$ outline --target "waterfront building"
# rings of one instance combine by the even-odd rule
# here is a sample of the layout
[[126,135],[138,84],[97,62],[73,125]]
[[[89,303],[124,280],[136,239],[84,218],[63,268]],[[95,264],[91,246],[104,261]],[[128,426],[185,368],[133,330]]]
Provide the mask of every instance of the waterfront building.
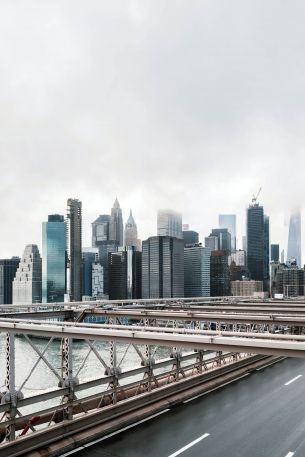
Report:
[[66,289],[66,224],[62,215],[55,214],[48,216],[48,221],[42,223],[42,303],[63,302]]
[[38,247],[37,245],[31,244],[26,246],[15,276],[13,283],[13,304],[24,304],[41,303],[42,297],[42,262]]
[[0,259],[0,304],[12,304],[13,302],[12,294],[13,286],[13,281],[15,277],[16,272],[19,265],[20,259],[19,257],[13,257],[10,259]]
[[228,251],[222,250],[212,251],[210,261],[211,261],[210,268],[210,278],[211,296],[228,296],[231,294],[230,285],[230,271],[228,261]]
[[297,210],[292,213],[290,217],[289,228],[288,244],[287,257],[287,261],[291,261],[291,260],[295,259],[296,264],[299,268],[302,267],[302,250],[301,245],[302,247],[301,240],[301,214],[300,210]]
[[109,240],[116,241],[118,244],[118,246],[123,246],[123,223],[122,210],[119,203],[118,199],[116,197],[112,210],[111,208],[111,213],[109,227]]
[[289,264],[291,265],[281,264],[271,264],[272,270],[272,294],[283,294],[284,296],[291,297],[304,296],[305,276],[305,271],[297,266],[296,262]]
[[184,249],[184,297],[201,297],[210,296],[210,265],[211,249],[204,247],[200,244],[188,244]]
[[142,242],[142,298],[149,298],[184,297],[184,240],[173,237],[165,236],[153,236]]
[[141,279],[142,257],[142,253],[136,250],[135,246],[129,246],[124,248],[119,248],[119,252],[109,253],[109,300],[135,299],[141,299]]
[[67,222],[67,231],[68,265],[69,269],[67,290],[71,301],[81,301],[82,297],[82,204],[79,200],[70,198],[67,202],[68,207]]
[[236,280],[238,281],[232,281],[231,284],[231,292],[232,296],[249,296],[249,297],[259,293],[263,293],[263,282],[261,281],[247,280],[240,280],[242,281]]
[[223,229],[227,228],[231,236],[231,247],[230,249],[233,253],[236,249],[236,215],[232,214],[220,214],[219,217],[219,228]]
[[94,248],[98,247],[98,246],[101,241],[109,240],[110,215],[101,215],[91,224],[92,226],[92,247]]
[[271,262],[279,262],[280,258],[279,257],[279,244],[271,244]]
[[183,238],[182,231],[182,215],[175,211],[168,209],[159,210],[157,216],[157,236],[166,236],[175,237],[181,239]]

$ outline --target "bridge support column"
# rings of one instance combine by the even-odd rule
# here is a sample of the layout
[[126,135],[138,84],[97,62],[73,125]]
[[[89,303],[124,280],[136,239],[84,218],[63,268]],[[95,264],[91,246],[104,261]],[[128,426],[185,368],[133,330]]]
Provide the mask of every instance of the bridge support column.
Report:
[[64,338],[62,345],[62,371],[63,387],[69,387],[69,394],[63,398],[63,403],[67,403],[67,407],[64,412],[65,419],[71,420],[73,417],[73,401],[76,397],[74,391],[75,385],[78,384],[78,379],[73,377],[73,353],[72,355],[73,342],[72,338]]
[[17,412],[17,400],[23,398],[22,392],[16,391],[15,380],[15,334],[11,332],[6,334],[6,374],[5,381],[6,391],[1,399],[1,403],[10,403],[10,410],[6,414],[6,419],[12,421],[12,423],[6,427],[6,441],[12,441],[16,439],[15,419]]

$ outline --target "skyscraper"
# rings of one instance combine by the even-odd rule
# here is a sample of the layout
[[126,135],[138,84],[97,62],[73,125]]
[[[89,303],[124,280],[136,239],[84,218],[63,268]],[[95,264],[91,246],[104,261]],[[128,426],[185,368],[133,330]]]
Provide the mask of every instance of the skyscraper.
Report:
[[92,297],[94,297],[97,299],[101,298],[100,299],[104,298],[104,275],[103,268],[101,264],[97,259],[92,265]]
[[0,262],[0,304],[13,304],[12,297],[13,281],[15,277],[16,272],[19,265],[20,259],[19,257],[13,257],[10,259],[1,259]]
[[79,200],[69,198],[67,204],[68,204],[67,225],[67,232],[68,238],[67,242],[68,252],[69,280],[68,287],[68,291],[71,301],[80,301],[82,298],[82,204]]
[[199,297],[210,296],[210,263],[211,249],[204,247],[200,244],[190,245],[188,244],[184,249],[184,297]]
[[290,217],[289,229],[288,246],[287,257],[287,261],[292,261],[290,260],[295,259],[297,266],[300,267],[302,266],[301,238],[301,213],[299,209],[293,212]]
[[123,246],[123,225],[122,210],[119,203],[117,198],[116,198],[112,209],[111,210],[110,222],[109,227],[109,240],[112,240],[117,241],[119,246]]
[[104,289],[104,294],[108,295],[109,293],[109,263],[108,259],[109,257],[109,253],[116,252],[118,251],[119,244],[118,241],[114,240],[108,240],[104,241],[100,241],[98,249],[99,249],[99,261],[102,267],[103,267],[104,283],[103,285]]
[[236,249],[236,215],[230,214],[220,214],[219,217],[219,228],[227,228],[231,236],[231,251],[235,251]]
[[157,216],[157,236],[168,236],[175,237],[181,239],[183,238],[182,229],[182,215],[175,211],[168,209],[163,210],[159,210]]
[[219,248],[219,240],[218,236],[214,236],[210,235],[209,237],[205,237],[205,247],[209,248],[212,250],[210,251],[218,250]]
[[133,217],[132,212],[130,209],[130,214],[126,224],[125,225],[125,245],[126,247],[130,246],[134,246],[137,250],[141,250],[140,241],[138,238],[137,226]]
[[24,304],[41,303],[42,293],[42,263],[39,251],[37,245],[30,244],[26,246],[21,260],[19,264],[13,284],[13,304]]
[[109,256],[109,300],[128,299],[137,299],[141,298],[141,275],[142,253],[136,250],[135,246],[129,246],[124,248],[120,248],[118,252],[110,253]]
[[230,271],[228,261],[228,251],[219,250],[217,251],[211,251],[210,278],[211,296],[228,296],[231,294],[230,283]]
[[98,248],[83,248],[82,251],[82,297],[86,296],[87,297],[92,297],[92,274],[93,264],[97,261],[99,254]]
[[184,297],[184,243],[183,239],[165,236],[153,236],[142,242],[142,298],[149,298]]
[[266,259],[265,243],[264,239],[266,228],[264,216],[264,208],[257,203],[254,203],[249,206],[247,210],[247,262],[251,280],[263,281],[265,277]]
[[271,261],[274,262],[279,262],[280,258],[279,257],[279,244],[271,244]]
[[191,230],[187,229],[189,230],[183,230],[182,235],[183,233],[184,244],[185,246],[189,245],[198,244],[199,242],[199,236],[198,232]]
[[48,222],[43,222],[42,225],[42,303],[59,302],[63,302],[66,289],[66,225],[63,215],[48,215]]
[[210,236],[216,236],[218,239],[218,249],[231,252],[231,235],[228,229],[229,228],[221,228],[217,229],[212,229]]
[[93,248],[98,247],[99,243],[99,242],[104,241],[109,239],[109,231],[110,219],[110,215],[101,215],[91,224],[92,226],[92,246]]
[[269,217],[266,215],[264,215],[264,289],[265,291],[269,291],[270,281],[270,251],[269,230]]

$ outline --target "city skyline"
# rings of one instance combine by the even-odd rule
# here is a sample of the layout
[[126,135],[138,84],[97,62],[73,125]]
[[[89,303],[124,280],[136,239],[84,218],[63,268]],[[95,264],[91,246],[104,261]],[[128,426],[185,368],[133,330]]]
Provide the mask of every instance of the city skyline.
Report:
[[[1,125],[1,157],[0,210],[2,217],[0,232],[0,256],[20,255],[26,243],[40,243],[40,225],[49,213],[65,213],[64,201],[70,194],[84,202],[84,245],[90,246],[89,224],[112,205],[114,197],[118,196],[126,221],[128,208],[132,207],[142,239],[155,233],[155,214],[159,208],[170,207],[182,213],[185,221],[203,237],[217,224],[218,213],[237,214],[239,240],[243,233],[244,213],[253,193],[263,186],[261,201],[271,221],[271,240],[287,249],[287,235],[283,220],[293,207],[301,205],[305,133],[303,128],[304,108],[301,97],[305,91],[304,62],[305,35],[303,31],[304,3],[297,1],[290,5],[282,1],[257,2],[248,4],[239,0],[230,5],[224,2],[220,13],[218,2],[177,2],[174,18],[168,2],[118,1],[118,5],[92,0],[85,10],[79,0],[73,3],[73,16],[66,4],[57,1],[40,3],[34,17],[25,3],[19,5],[19,15],[14,14],[13,2],[3,2],[0,23],[0,43],[3,43],[1,65],[2,70],[0,102],[3,109]],[[22,232],[15,220],[22,220]]]
[[[0,252],[0,258],[10,258],[13,256],[21,256],[25,245],[28,244],[37,244],[41,253],[42,248],[41,229],[41,223],[50,213],[64,213],[66,206],[64,200],[60,205],[46,212],[44,218],[38,222],[39,227],[33,226],[30,233],[38,233],[38,238],[30,237],[20,236],[11,244],[14,246],[11,251],[5,246]],[[136,214],[132,205],[130,205],[128,201],[126,207],[121,204],[124,226],[127,221],[131,207],[137,221],[139,237],[141,241],[157,234],[156,224],[158,211],[158,208],[155,213],[152,212],[150,221],[146,222],[147,231],[142,230],[141,218],[140,215],[144,213],[145,209]],[[90,247],[92,242],[92,232],[91,225],[97,219],[99,214],[110,212],[113,202],[114,197],[108,197],[109,205],[102,208],[89,216],[82,200],[79,196],[78,199],[83,203],[82,243],[83,247]],[[287,214],[284,220],[284,215],[278,215],[275,220],[279,226],[279,231],[283,232],[280,241],[274,237],[274,221],[270,216],[270,244],[279,244],[281,250],[284,249],[286,258],[288,246],[288,237],[289,227],[285,222],[287,219]],[[213,219],[214,225],[207,220],[203,226],[208,228],[206,232],[202,231],[189,220],[196,220],[194,215],[186,220],[182,212],[182,222],[189,224],[189,229],[199,232],[199,241],[204,244],[204,238],[209,235],[213,228],[218,228],[219,224],[218,220],[220,215],[225,212],[215,213]],[[246,232],[246,212],[247,206],[246,204],[243,211],[231,211],[232,214],[236,214],[237,230],[237,249],[242,249],[242,237]],[[264,203],[264,195],[262,195],[259,200],[265,211],[268,212]],[[125,198],[119,198],[119,201],[125,201]],[[176,207],[174,211],[180,212]],[[301,243],[304,244],[304,236]],[[20,250],[16,250],[19,244]],[[303,215],[301,210],[301,220]],[[1,247],[1,239],[0,241],[0,249]],[[233,207],[231,202],[231,208]]]

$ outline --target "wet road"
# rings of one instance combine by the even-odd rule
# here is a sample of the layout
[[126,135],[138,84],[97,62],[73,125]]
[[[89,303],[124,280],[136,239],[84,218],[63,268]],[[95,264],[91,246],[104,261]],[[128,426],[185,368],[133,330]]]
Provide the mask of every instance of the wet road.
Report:
[[305,359],[287,359],[282,362],[251,374],[244,378],[217,391],[200,397],[167,411],[156,417],[105,440],[105,439],[73,454],[77,457],[208,457],[305,457]]

